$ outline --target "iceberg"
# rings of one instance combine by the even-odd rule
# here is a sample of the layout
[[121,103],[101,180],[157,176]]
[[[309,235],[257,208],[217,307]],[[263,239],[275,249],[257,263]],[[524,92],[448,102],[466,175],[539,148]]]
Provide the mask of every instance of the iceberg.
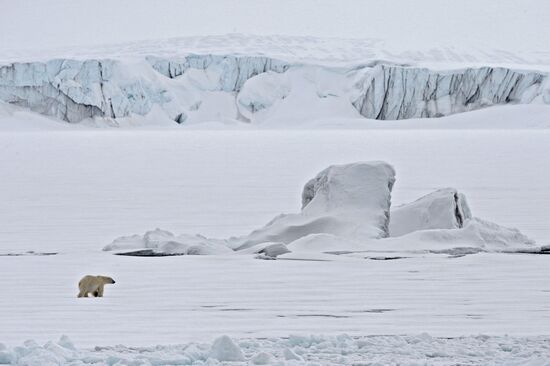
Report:
[[262,259],[296,259],[333,260],[336,256],[354,256],[358,253],[372,252],[383,253],[430,253],[454,255],[473,254],[481,251],[496,252],[542,252],[536,243],[516,229],[502,226],[473,216],[465,196],[454,188],[443,188],[426,195],[411,203],[391,208],[391,194],[395,181],[395,170],[389,163],[373,161],[329,166],[307,182],[303,187],[301,212],[277,216],[264,226],[244,236],[225,239],[213,239],[198,235],[176,235],[168,231],[157,229],[138,235],[120,237],[104,247],[104,251],[113,251],[117,254],[145,256],[174,255],[216,255],[239,254],[255,255]]

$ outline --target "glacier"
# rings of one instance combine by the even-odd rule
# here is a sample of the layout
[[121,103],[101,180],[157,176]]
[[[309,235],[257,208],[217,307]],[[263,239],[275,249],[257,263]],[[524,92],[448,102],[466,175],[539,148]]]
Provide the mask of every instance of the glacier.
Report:
[[241,121],[255,124],[287,122],[297,124],[303,121],[320,118],[343,117],[394,120],[438,117],[503,104],[550,103],[550,84],[547,72],[499,66],[470,66],[449,70],[443,70],[378,61],[335,65],[311,62],[287,61],[273,57],[253,55],[234,55],[193,54],[181,57],[144,56],[136,59],[55,59],[43,62],[14,62],[0,67],[0,101],[72,123],[77,123],[87,119],[116,119],[134,116],[148,116],[158,105],[164,117],[183,125],[224,119]]

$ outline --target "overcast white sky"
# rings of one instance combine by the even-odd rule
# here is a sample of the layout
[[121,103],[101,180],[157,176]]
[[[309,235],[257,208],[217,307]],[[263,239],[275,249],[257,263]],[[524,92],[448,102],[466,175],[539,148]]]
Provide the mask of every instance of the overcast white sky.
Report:
[[550,0],[296,0],[50,0],[0,0],[0,49],[54,48],[67,46],[115,43],[126,41],[184,36],[235,33],[303,35],[354,38],[379,38],[387,41],[390,47],[412,49],[416,47],[425,48],[444,45],[464,47],[471,45],[515,51],[540,49],[546,51],[550,50]]

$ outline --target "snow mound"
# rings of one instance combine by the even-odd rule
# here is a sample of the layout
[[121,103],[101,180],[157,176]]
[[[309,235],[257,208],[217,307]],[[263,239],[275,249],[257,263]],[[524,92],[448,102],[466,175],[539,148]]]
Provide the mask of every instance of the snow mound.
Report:
[[250,361],[251,364],[256,365],[268,365],[272,364],[273,360],[273,356],[268,353],[264,352],[260,352],[252,357]]
[[222,361],[234,361],[232,362],[244,361],[245,359],[241,349],[234,343],[230,337],[225,335],[216,339],[213,344],[210,353],[210,357],[217,360]]
[[438,190],[420,198],[414,202],[396,207],[391,210],[390,230],[390,236],[395,237],[400,236],[414,231],[432,229],[449,229],[462,228],[465,221],[471,218],[471,212],[464,195],[459,193],[453,188],[446,188]]
[[291,88],[290,84],[285,78],[283,74],[269,71],[258,75],[248,80],[243,86],[237,97],[237,103],[240,113],[250,121],[257,112],[271,108],[276,102],[285,98],[290,94]]
[[285,348],[283,352],[283,353],[285,360],[290,361],[303,361],[303,359],[293,351],[289,348]]

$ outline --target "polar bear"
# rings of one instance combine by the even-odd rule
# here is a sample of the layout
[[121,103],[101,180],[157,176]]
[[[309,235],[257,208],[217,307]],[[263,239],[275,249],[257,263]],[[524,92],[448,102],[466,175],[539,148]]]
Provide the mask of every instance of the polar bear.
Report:
[[116,282],[110,277],[105,276],[97,275],[99,276],[85,275],[79,282],[79,292],[78,297],[88,297],[89,292],[95,297],[103,297],[104,287],[105,284],[113,284]]

